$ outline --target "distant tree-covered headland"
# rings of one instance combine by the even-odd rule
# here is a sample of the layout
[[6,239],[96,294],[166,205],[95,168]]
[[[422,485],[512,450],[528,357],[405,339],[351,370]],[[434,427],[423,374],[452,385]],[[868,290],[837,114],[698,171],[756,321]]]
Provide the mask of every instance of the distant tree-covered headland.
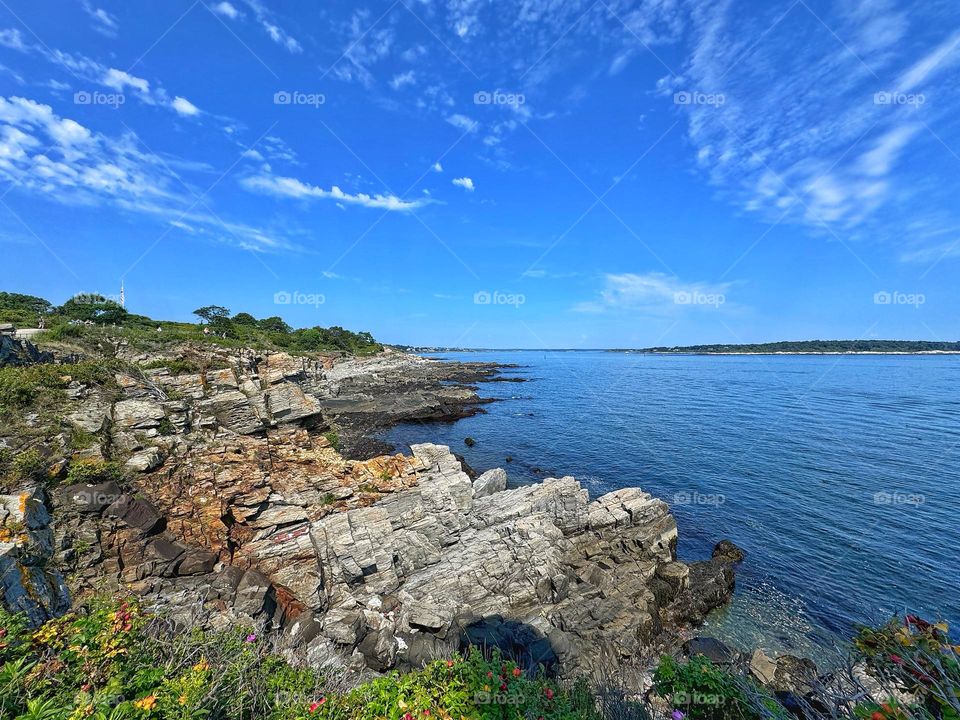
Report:
[[353,332],[337,326],[294,329],[278,316],[259,319],[246,312],[232,314],[228,308],[217,305],[202,306],[193,312],[199,318],[197,323],[158,320],[130,312],[116,301],[99,294],[79,294],[58,306],[43,298],[16,293],[0,292],[0,324],[11,323],[19,328],[44,328],[46,337],[52,340],[78,339],[106,332],[117,334],[134,343],[164,344],[173,342],[194,341],[282,350],[291,352],[338,351],[353,354],[366,354],[380,351],[382,347],[369,332]]
[[941,352],[960,353],[960,342],[946,342],[903,340],[811,340],[809,341],[789,341],[755,344],[714,344],[667,347],[663,346],[640,349],[639,352],[670,354],[747,354],[854,353],[928,353]]

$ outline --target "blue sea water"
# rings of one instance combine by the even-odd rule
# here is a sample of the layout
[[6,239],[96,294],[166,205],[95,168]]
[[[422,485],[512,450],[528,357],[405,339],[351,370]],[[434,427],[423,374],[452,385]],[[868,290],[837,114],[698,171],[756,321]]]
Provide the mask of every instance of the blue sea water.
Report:
[[[574,475],[595,496],[626,486],[637,486],[669,502],[678,522],[680,559],[705,559],[718,539],[730,538],[747,551],[733,603],[710,619],[707,631],[747,650],[754,646],[813,655],[849,634],[856,624],[874,622],[908,611],[960,624],[960,356],[664,356],[592,351],[574,352],[513,351],[445,354],[437,358],[521,364],[507,373],[529,382],[481,384],[479,394],[501,400],[485,407],[486,413],[454,423],[410,423],[391,429],[382,436],[403,450],[416,441],[448,444],[478,470],[505,467],[514,486],[551,476]],[[463,443],[468,435],[477,441],[472,448]]]

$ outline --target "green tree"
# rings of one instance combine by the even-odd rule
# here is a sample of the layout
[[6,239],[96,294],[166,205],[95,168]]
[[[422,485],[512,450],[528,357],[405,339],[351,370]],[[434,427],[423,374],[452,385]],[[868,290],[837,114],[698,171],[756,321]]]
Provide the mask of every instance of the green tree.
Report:
[[239,325],[252,326],[258,325],[255,317],[248,313],[242,312],[233,316],[232,322]]
[[229,309],[225,307],[216,305],[208,305],[197,309],[192,313],[197,316],[203,321],[212,324],[228,319],[230,315]]
[[277,316],[273,316],[258,321],[257,324],[261,329],[267,332],[287,334],[291,332],[292,328],[281,318]]
[[128,313],[120,304],[99,294],[83,293],[70,298],[58,309],[59,313],[73,320],[94,322],[98,324],[118,324],[127,318]]

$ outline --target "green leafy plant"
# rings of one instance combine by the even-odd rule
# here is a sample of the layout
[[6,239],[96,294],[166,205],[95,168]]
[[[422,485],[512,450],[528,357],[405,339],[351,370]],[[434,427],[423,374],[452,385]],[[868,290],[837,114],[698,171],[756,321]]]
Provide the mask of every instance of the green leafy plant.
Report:
[[666,654],[662,659],[654,675],[654,686],[658,694],[670,701],[677,716],[692,720],[758,720],[765,717],[786,717],[787,713],[772,697],[747,678],[736,675],[714,664],[702,655],[693,656],[686,661],[680,661]]

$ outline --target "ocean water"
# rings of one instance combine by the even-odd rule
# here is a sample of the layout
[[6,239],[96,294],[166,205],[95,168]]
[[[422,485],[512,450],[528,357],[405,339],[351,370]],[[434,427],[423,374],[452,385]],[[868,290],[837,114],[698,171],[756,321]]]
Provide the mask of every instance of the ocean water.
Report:
[[[514,486],[551,476],[574,475],[594,496],[625,486],[637,486],[669,502],[678,522],[680,559],[705,559],[720,538],[730,538],[747,551],[732,604],[709,619],[707,632],[745,649],[756,646],[817,657],[860,624],[880,621],[904,610],[947,621],[960,631],[960,356],[660,356],[620,353],[515,351],[444,354],[443,358],[521,364],[507,373],[529,382],[481,384],[480,395],[499,399],[483,414],[454,423],[408,423],[387,431],[382,437],[403,450],[416,441],[448,444],[478,470],[504,466]],[[477,441],[472,448],[463,443],[468,435]]]

